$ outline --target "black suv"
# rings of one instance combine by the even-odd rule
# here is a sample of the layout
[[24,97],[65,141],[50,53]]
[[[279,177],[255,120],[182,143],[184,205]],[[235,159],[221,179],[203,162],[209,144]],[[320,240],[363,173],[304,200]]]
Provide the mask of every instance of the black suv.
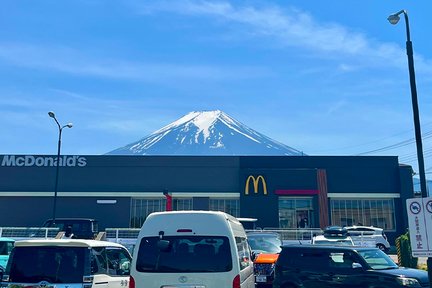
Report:
[[426,271],[415,269],[398,267],[389,256],[377,248],[368,248],[349,246],[326,246],[304,245],[289,245],[282,247],[275,269],[275,277],[272,288],[321,287],[319,288],[336,287],[374,287],[378,288],[397,287],[429,287],[428,276]]
[[48,219],[43,225],[42,227],[58,227],[60,231],[66,231],[68,226],[72,230],[73,236],[72,238],[81,239],[94,239],[98,232],[98,221],[94,219],[86,218],[56,218],[54,224],[52,219]]

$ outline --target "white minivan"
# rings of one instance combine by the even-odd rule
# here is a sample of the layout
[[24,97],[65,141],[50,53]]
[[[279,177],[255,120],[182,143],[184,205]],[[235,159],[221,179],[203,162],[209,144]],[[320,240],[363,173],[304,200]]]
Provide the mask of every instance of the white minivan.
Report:
[[127,288],[129,284],[129,279],[131,256],[125,247],[119,244],[104,241],[73,239],[46,239],[42,240],[28,240],[16,241],[2,279],[2,288],[22,288],[26,287],[39,288]]
[[134,253],[131,270],[130,288],[173,288],[177,287],[186,288],[254,288],[253,264],[245,232],[241,223],[234,217],[223,212],[209,211],[171,211],[151,213],[146,219],[140,231]]

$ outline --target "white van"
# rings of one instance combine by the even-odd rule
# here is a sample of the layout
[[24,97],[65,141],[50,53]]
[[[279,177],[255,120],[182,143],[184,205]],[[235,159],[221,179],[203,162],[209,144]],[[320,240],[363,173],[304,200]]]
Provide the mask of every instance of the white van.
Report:
[[44,288],[128,288],[129,282],[131,256],[125,247],[116,243],[95,240],[61,239],[50,239],[48,240],[28,240],[16,241],[8,262],[5,273],[2,278],[2,288],[21,288],[25,287]]
[[168,212],[158,212],[150,214],[144,223],[138,236],[137,245],[134,250],[134,255],[131,269],[130,288],[173,288],[177,287],[186,288],[254,288],[253,264],[244,229],[240,222],[234,217],[223,212],[207,211],[172,211]]

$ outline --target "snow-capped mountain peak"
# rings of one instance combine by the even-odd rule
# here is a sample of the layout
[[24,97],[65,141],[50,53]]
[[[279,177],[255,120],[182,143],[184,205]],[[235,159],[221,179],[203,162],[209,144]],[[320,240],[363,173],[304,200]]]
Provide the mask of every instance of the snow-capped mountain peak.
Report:
[[169,124],[138,141],[121,148],[112,151],[106,154],[115,155],[128,155],[132,154],[141,155],[304,155],[302,152],[275,141],[260,133],[248,127],[219,110],[212,111],[194,111]]

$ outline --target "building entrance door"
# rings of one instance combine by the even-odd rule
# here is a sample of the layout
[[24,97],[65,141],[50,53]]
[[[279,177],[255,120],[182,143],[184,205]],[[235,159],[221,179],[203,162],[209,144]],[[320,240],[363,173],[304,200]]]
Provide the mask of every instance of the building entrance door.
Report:
[[312,197],[279,197],[279,228],[314,228],[314,211],[312,203]]

